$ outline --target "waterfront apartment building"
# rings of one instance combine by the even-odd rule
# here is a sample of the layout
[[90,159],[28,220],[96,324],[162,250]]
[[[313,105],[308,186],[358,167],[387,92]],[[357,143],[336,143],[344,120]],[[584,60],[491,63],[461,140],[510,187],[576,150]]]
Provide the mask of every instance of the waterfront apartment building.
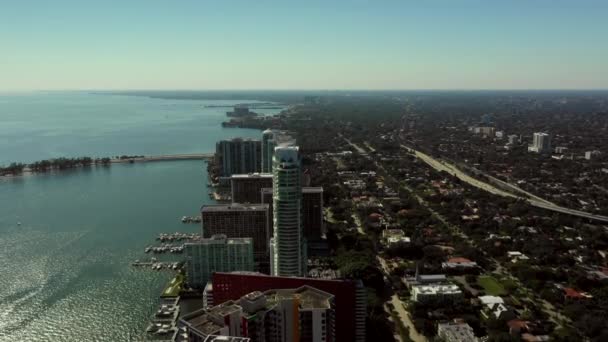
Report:
[[218,163],[222,169],[221,176],[228,177],[234,174],[243,174],[260,172],[261,168],[261,140],[235,138],[228,140],[222,140],[216,143],[216,158],[218,158]]
[[528,152],[545,153],[551,153],[551,137],[549,134],[540,132],[541,133],[533,133],[533,140],[532,144],[528,146]]
[[264,292],[270,289],[298,288],[305,285],[309,286],[333,295],[335,299],[335,341],[350,341],[361,342],[365,341],[367,293],[366,288],[360,280],[345,280],[314,278],[292,277],[279,277],[256,273],[246,272],[217,272],[212,275],[213,298],[215,303],[221,303],[231,300],[236,300],[249,293],[256,291]]
[[279,146],[295,146],[296,142],[294,138],[284,131],[275,130],[267,129],[262,134],[262,153],[261,172],[266,173],[271,173],[272,169],[274,152],[275,148]]
[[294,341],[331,342],[335,341],[335,307],[333,295],[310,286],[302,286],[295,289],[271,289],[263,292],[255,291],[244,295],[237,300],[230,300],[211,308],[199,310],[184,316],[180,321],[180,326],[187,329],[190,341],[197,340],[202,341],[210,335],[219,334],[249,338],[253,342],[289,342]]
[[301,166],[298,146],[289,146],[287,147],[275,147],[273,162],[273,235],[270,244],[270,269],[272,275],[285,276],[302,276],[306,274],[307,261],[306,250],[306,242],[303,235],[302,214]]
[[253,248],[253,242],[251,238],[228,238],[224,235],[215,235],[210,238],[197,241],[185,244],[186,275],[188,284],[195,288],[203,288],[210,279],[213,272],[248,271],[254,271]]
[[272,173],[251,173],[249,174],[235,174],[230,177],[231,189],[231,197],[233,203],[261,203],[260,194],[261,189],[266,188],[272,188]]
[[[319,240],[326,233],[323,218],[323,187],[302,187],[302,224],[304,237],[307,242]],[[273,207],[272,188],[264,188],[260,190],[261,203],[269,204],[269,212],[273,212]],[[269,223],[272,227],[272,214],[269,218]]]
[[203,236],[208,238],[214,235],[221,234],[225,235],[229,238],[251,238],[253,243],[254,258],[256,265],[256,269],[263,271],[268,271],[269,257],[269,248],[268,243],[270,239],[271,231],[268,218],[270,214],[268,204],[244,204],[232,203],[234,204],[203,205],[201,209],[201,219]]

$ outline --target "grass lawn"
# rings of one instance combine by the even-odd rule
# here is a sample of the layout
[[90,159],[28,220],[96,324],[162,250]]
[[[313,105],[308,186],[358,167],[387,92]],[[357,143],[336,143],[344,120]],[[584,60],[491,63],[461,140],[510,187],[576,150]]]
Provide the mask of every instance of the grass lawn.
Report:
[[478,276],[477,282],[484,290],[487,295],[501,296],[507,294],[504,288],[494,277],[490,276]]
[[173,278],[169,284],[167,286],[162,293],[161,297],[174,297],[178,296],[182,287],[183,283],[185,279],[184,275],[180,274],[179,274],[174,278]]

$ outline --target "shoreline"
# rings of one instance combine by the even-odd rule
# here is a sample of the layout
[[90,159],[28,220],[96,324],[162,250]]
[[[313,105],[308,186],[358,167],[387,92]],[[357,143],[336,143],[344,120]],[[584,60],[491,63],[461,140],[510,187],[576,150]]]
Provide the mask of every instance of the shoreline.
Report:
[[0,180],[7,179],[12,179],[29,176],[60,173],[65,171],[87,169],[94,167],[109,167],[113,164],[128,164],[150,162],[169,161],[192,160],[200,160],[208,162],[213,158],[214,153],[203,153],[201,154],[179,154],[169,155],[147,156],[132,158],[113,158],[105,163],[93,163],[86,165],[80,165],[63,169],[57,168],[49,168],[43,171],[35,171],[28,167],[24,168],[22,172],[15,174],[10,174],[0,175]]

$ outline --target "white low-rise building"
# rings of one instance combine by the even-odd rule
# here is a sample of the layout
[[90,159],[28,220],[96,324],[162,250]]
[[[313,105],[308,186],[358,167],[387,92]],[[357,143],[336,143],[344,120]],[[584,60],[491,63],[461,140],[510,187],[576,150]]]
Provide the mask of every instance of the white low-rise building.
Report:
[[511,260],[513,262],[529,260],[529,257],[528,257],[524,254],[518,251],[509,251],[508,250],[507,255]]
[[447,260],[448,261],[442,263],[442,268],[445,270],[455,270],[472,269],[478,267],[477,263],[468,259],[460,257],[455,257],[457,258],[451,258]]
[[497,319],[505,318],[513,312],[508,309],[504,303],[504,299],[498,296],[493,296],[487,295],[479,297],[479,299],[483,306],[482,315],[487,318],[491,316]]
[[417,285],[412,287],[411,294],[411,300],[418,303],[425,304],[452,303],[458,302],[464,299],[463,293],[457,285],[453,284],[430,284],[428,285]]
[[439,323],[437,326],[437,335],[442,341],[449,342],[476,342],[480,340],[475,336],[472,328],[466,322],[462,321],[453,321],[455,322]]
[[382,232],[382,237],[386,245],[389,246],[399,243],[410,243],[410,238],[405,236],[403,230],[399,229],[384,229]]

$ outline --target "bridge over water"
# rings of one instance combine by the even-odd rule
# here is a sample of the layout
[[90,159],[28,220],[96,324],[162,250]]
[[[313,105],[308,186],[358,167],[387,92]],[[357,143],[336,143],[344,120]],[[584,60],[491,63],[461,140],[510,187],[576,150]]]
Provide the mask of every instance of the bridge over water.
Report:
[[111,159],[111,163],[125,163],[146,162],[163,161],[186,160],[209,160],[213,158],[214,154],[212,153],[202,153],[198,154],[181,154],[167,155],[147,156],[131,158],[127,158],[123,159],[117,158]]

